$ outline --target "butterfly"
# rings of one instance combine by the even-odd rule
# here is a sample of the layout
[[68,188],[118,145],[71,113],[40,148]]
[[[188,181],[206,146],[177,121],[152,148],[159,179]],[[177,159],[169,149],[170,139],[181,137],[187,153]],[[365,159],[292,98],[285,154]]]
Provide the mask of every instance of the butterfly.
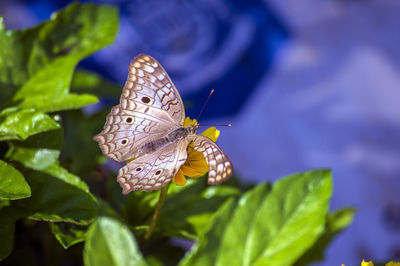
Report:
[[151,191],[159,189],[169,183],[188,157],[187,150],[189,143],[193,143],[193,148],[203,154],[209,167],[208,178],[208,184],[216,185],[230,178],[233,172],[232,163],[222,150],[209,138],[196,134],[199,125],[184,126],[185,114],[184,106],[180,95],[165,70],[155,59],[148,55],[140,54],[132,60],[129,66],[129,74],[122,91],[119,104],[113,107],[107,117],[103,130],[92,139],[98,142],[103,154],[119,162],[135,158],[119,170],[117,179],[125,194],[135,190]]

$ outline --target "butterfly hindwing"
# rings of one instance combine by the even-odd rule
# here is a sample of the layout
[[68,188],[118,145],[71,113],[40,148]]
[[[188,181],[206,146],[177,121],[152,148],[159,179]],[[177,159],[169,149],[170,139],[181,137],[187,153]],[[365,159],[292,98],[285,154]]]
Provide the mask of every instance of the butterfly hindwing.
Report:
[[208,177],[208,184],[212,185],[216,185],[221,183],[225,181],[231,177],[233,172],[233,167],[231,162],[224,152],[219,148],[217,144],[210,139],[206,137],[199,135],[198,135],[188,137],[190,138],[188,139],[193,140],[194,149],[200,152],[202,152],[207,162],[209,168]]
[[171,181],[173,177],[187,158],[186,148],[189,140],[183,139],[175,143],[170,144],[159,149],[153,153],[146,154],[132,161],[120,169],[118,175],[117,180],[123,189],[123,193],[126,194],[133,190],[142,190],[149,191],[159,189]]

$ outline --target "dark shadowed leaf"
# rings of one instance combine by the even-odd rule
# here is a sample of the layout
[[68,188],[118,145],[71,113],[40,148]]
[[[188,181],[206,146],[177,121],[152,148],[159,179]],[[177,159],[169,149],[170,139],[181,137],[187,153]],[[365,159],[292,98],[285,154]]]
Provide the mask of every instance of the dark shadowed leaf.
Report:
[[0,199],[0,210],[5,207],[10,206],[10,200],[4,199]]
[[82,111],[77,110],[63,113],[63,121],[65,126],[64,136],[65,134],[65,140],[63,144],[61,157],[60,160],[64,166],[68,168],[72,172],[80,176],[85,177],[99,166],[103,162],[105,161],[104,157],[97,143],[93,140],[93,136],[100,132],[103,128],[106,117],[109,111],[104,111],[87,117]]
[[51,221],[59,221],[70,222],[80,224],[88,224],[96,215],[96,202],[93,196],[88,192],[85,184],[78,178],[70,174],[64,175],[64,173],[60,174],[59,177],[50,175],[43,172],[31,171],[26,170],[24,173],[32,191],[32,196],[28,199],[16,201],[12,206],[26,210],[31,213],[30,217],[33,219]]
[[60,125],[49,116],[43,113],[30,109],[8,108],[0,112],[0,140],[6,140],[13,139],[24,140],[30,136],[38,133],[46,131],[60,128]]
[[24,217],[24,210],[17,210],[10,207],[5,207],[0,210],[0,240],[1,238],[0,245],[0,262],[10,254],[12,250],[14,244],[14,240],[15,222],[20,218]]
[[[119,98],[122,90],[122,86],[118,85],[106,80],[97,74],[95,73],[84,70],[79,70],[74,73],[71,86],[71,91],[75,92],[88,93],[92,93],[102,97],[112,97]],[[128,71],[128,68],[125,70]]]
[[24,175],[32,190],[32,197],[26,200],[20,200],[12,206],[23,208],[30,211],[32,219],[36,219],[54,221],[62,221],[85,224],[91,221],[96,214],[96,201],[93,195],[89,191],[88,186],[78,177],[70,173],[65,169],[59,165],[57,158],[59,153],[58,148],[61,144],[62,136],[62,130],[54,130],[32,136],[27,140],[23,142],[14,141],[9,152],[7,154],[7,158],[18,162],[25,167]]
[[13,200],[25,198],[30,197],[31,191],[29,186],[25,180],[23,175],[17,170],[12,166],[1,160],[0,161],[0,199],[8,199]]
[[85,241],[86,237],[87,226],[83,226],[75,224],[69,223],[57,222],[59,223],[50,223],[50,227],[53,234],[56,238],[62,245],[65,249],[75,244]]
[[12,142],[11,148],[7,154],[7,158],[18,162],[27,168],[44,172],[50,175],[58,178],[72,185],[74,185],[86,192],[89,192],[87,185],[78,177],[70,173],[65,169],[59,165],[58,160],[59,152],[58,150],[61,144],[62,138],[62,130],[54,130],[30,137],[26,142]]
[[84,261],[86,266],[107,265],[123,266],[136,265],[147,265],[142,256],[139,250],[134,237],[130,230],[123,224],[117,220],[107,217],[101,217],[91,225],[89,229],[87,239],[85,243],[84,254]]
[[[54,223],[50,223],[50,227],[52,232],[55,237],[65,249],[69,248],[71,246],[85,241],[87,234],[88,226],[85,226],[71,223],[59,222]],[[97,217],[104,216],[114,218],[118,220],[122,221],[122,218],[110,207],[108,203],[97,197]]]

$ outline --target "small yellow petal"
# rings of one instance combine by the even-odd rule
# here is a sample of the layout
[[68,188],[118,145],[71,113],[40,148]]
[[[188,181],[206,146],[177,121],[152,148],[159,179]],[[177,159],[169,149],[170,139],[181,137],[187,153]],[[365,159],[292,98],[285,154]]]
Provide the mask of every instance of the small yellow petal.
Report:
[[198,124],[196,119],[190,119],[190,117],[186,117],[184,122],[184,126],[186,127],[192,125],[196,125]]
[[185,177],[181,170],[179,170],[173,178],[172,181],[175,184],[181,186],[185,185],[186,183],[187,182]]
[[364,259],[361,264],[361,266],[374,266],[373,262],[371,261],[366,262]]
[[181,169],[184,175],[191,178],[196,178],[200,177],[204,175],[208,172],[208,165],[204,157],[203,153],[193,149],[193,144],[192,144],[188,146],[188,157],[186,161],[181,167]]
[[181,168],[182,173],[186,176],[192,178],[198,178],[203,176],[208,172],[208,168],[204,169],[194,169],[191,167],[190,167],[183,165]]
[[220,131],[218,130],[214,127],[211,127],[205,130],[205,131],[201,133],[201,135],[207,137],[213,141],[216,142],[220,134]]
[[387,263],[386,262],[385,266],[400,266],[400,262],[391,261]]

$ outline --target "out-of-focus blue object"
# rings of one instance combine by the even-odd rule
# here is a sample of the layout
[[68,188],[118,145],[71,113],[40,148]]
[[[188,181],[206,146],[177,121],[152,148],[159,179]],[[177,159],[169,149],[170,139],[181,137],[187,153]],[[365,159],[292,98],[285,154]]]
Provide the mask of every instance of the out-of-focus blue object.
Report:
[[[201,1],[127,0],[125,1],[94,1],[101,3],[116,4],[120,10],[120,30],[115,44],[82,62],[80,66],[97,72],[110,79],[122,84],[126,80],[129,61],[139,53],[147,53],[157,59],[165,68],[183,97],[187,108],[187,114],[193,117],[197,116],[209,92],[214,89],[215,93],[202,117],[207,118],[231,115],[237,113],[270,68],[277,50],[288,36],[287,30],[275,17],[262,1]],[[48,18],[52,11],[62,8],[68,1],[42,1],[26,2],[26,6],[42,21]]]
[[250,95],[260,80],[270,68],[276,51],[287,36],[287,32],[284,27],[261,1],[175,1],[150,0],[146,1],[120,1],[119,5],[121,12],[121,25],[119,34],[115,45],[89,60],[81,65],[88,67],[103,65],[106,69],[97,69],[106,75],[121,82],[125,80],[129,61],[139,53],[146,53],[151,55],[159,61],[165,68],[182,95],[187,107],[187,114],[193,117],[197,116],[209,92],[214,88],[215,94],[202,117],[207,118],[218,116],[231,115],[238,112]]

